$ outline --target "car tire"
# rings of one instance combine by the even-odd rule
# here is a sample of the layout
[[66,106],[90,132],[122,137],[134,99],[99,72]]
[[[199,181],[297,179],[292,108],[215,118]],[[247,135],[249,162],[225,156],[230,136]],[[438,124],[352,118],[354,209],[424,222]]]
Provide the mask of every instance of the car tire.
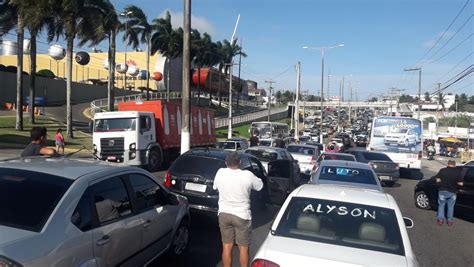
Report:
[[395,181],[384,181],[383,184],[388,187],[393,187],[395,183]]
[[171,245],[170,243],[169,255],[174,258],[177,258],[181,256],[186,253],[189,247],[189,243],[190,239],[189,237],[190,233],[190,228],[189,223],[187,220],[187,218],[183,218],[175,233]]
[[151,172],[155,172],[158,171],[162,164],[162,160],[159,153],[155,150],[151,150],[148,155],[147,170]]
[[430,204],[430,200],[427,194],[423,191],[419,191],[415,193],[415,206],[418,208],[426,210],[430,210],[432,208]]

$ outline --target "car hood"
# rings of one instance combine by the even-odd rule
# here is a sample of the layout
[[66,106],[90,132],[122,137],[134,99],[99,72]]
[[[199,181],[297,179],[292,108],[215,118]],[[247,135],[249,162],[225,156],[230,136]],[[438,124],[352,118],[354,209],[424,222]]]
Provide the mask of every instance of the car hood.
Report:
[[265,241],[256,257],[266,259],[276,263],[281,267],[292,266],[341,266],[345,267],[366,266],[385,266],[388,262],[392,266],[410,266],[404,256],[381,252],[322,243],[297,239],[269,235]]
[[5,226],[0,225],[0,251],[3,246],[7,245],[12,242],[17,241],[36,235],[38,235],[38,233],[30,231],[20,229],[11,227]]

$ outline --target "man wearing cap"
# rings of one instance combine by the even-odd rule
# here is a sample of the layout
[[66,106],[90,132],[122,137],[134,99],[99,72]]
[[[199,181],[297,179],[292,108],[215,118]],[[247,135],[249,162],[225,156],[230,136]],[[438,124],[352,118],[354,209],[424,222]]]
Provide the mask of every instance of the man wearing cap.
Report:
[[[454,207],[456,200],[456,194],[458,186],[463,186],[463,177],[461,168],[455,168],[456,164],[454,160],[449,160],[446,168],[442,168],[436,175],[436,182],[439,187],[438,200],[438,204],[437,221],[438,225],[443,225],[445,220],[447,219],[448,226],[453,226],[453,221]],[[445,219],[445,207],[447,203],[447,215]]]
[[235,152],[229,152],[226,157],[226,162],[227,168],[220,168],[216,174],[214,181],[213,188],[219,191],[219,197],[218,204],[219,208],[218,213],[219,224],[223,246],[222,259],[224,267],[230,267],[232,263],[232,249],[235,243],[238,245],[240,254],[240,262],[241,266],[246,267],[249,265],[249,251],[250,239],[252,227],[250,205],[250,194],[252,190],[260,191],[263,187],[263,182],[250,171],[239,169],[240,163],[239,153]]

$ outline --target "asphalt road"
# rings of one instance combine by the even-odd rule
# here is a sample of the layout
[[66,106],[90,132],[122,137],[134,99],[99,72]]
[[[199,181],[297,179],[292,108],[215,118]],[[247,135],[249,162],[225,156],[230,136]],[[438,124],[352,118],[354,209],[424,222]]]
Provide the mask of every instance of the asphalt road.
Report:
[[[414,220],[414,228],[408,230],[412,246],[420,266],[474,266],[474,220],[470,218],[456,218],[453,227],[438,226],[436,222],[436,212],[421,210],[415,207],[413,193],[414,186],[422,178],[430,178],[447,162],[438,160],[432,161],[423,160],[422,172],[404,172],[401,179],[391,188],[384,187],[386,192],[392,194],[397,201],[403,215]],[[220,255],[221,251],[220,235],[216,218],[193,213],[192,215],[190,248],[187,255],[176,260],[165,256],[158,259],[152,266],[222,266]],[[253,226],[252,243],[250,249],[250,256],[253,257],[267,235],[272,221],[278,211],[275,206],[263,213],[253,214]],[[233,266],[238,266],[238,250],[234,248]],[[154,173],[158,178],[163,179],[165,171]]]

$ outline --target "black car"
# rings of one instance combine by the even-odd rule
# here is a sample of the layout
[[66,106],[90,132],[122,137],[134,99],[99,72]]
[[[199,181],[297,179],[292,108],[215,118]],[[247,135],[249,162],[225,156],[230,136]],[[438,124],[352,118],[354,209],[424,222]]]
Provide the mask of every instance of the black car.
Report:
[[355,141],[357,147],[363,147],[367,146],[368,140],[367,136],[356,136]]
[[378,176],[382,184],[389,186],[393,186],[398,179],[400,175],[399,170],[399,165],[391,160],[386,154],[382,153],[365,151],[363,150],[350,150],[345,152],[354,155],[356,159],[356,161],[369,164],[373,169]]
[[[462,213],[473,215],[474,211],[474,166],[458,166],[454,168],[462,168],[464,186],[458,188],[457,197],[455,207],[455,211],[457,214]],[[436,180],[435,176],[431,177],[431,178],[420,181],[415,187],[414,192],[415,204],[418,208],[427,210],[432,209],[437,209],[438,201],[438,193],[439,189]]]
[[[217,171],[221,168],[226,168],[225,159],[228,152],[223,150],[210,148],[196,148],[189,151],[177,158],[170,167],[165,176],[165,180],[164,184],[173,192],[188,197],[189,207],[195,210],[206,211],[217,215],[218,207],[218,191],[213,189],[213,182]],[[253,190],[251,195],[252,209],[263,209],[268,203],[281,205],[292,190],[301,184],[301,180],[293,175],[293,163],[289,160],[278,160],[268,163],[269,172],[268,176],[261,163],[257,158],[249,154],[243,153],[239,153],[241,162],[240,168],[251,171],[253,174],[262,179],[264,186],[262,190],[257,192]]]

